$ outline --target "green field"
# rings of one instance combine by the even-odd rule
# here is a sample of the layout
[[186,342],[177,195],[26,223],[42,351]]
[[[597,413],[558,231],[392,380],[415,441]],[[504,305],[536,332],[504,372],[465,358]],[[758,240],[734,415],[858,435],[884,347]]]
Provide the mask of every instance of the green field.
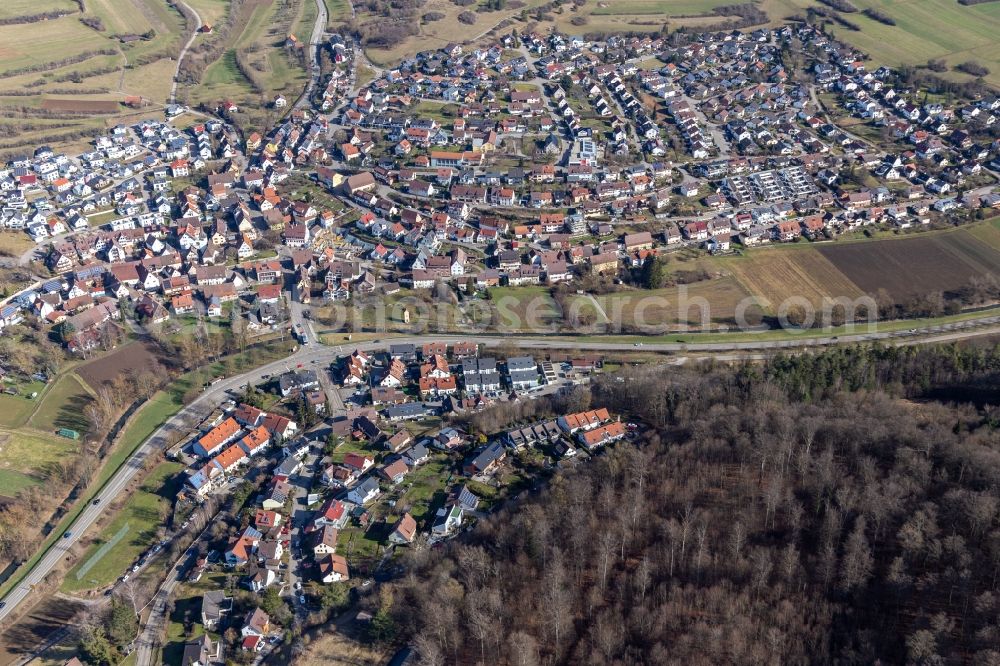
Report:
[[[25,383],[16,383],[4,384],[14,388],[18,391],[18,395],[0,394],[0,426],[8,428],[17,428],[25,424],[27,420],[37,407],[46,387],[42,382],[32,381]],[[29,397],[33,393],[38,393],[39,397],[33,399]]]
[[[450,0],[428,0],[416,10],[418,17],[431,12],[439,12],[445,16],[440,20],[425,22],[416,18],[418,33],[400,41],[388,49],[367,48],[365,52],[371,62],[379,66],[396,64],[401,60],[423,50],[441,48],[451,42],[462,42],[477,39],[505,21],[518,16],[524,11],[546,4],[544,0],[523,0],[518,7],[513,2],[500,11],[476,12],[477,20],[472,26],[457,20],[461,12],[476,9],[474,5],[462,6]],[[367,11],[365,3],[354,0],[358,24],[376,23],[385,19]],[[341,13],[344,21],[351,19],[349,10]],[[480,2],[478,6],[485,6],[485,2]],[[347,0],[334,0],[339,3]]]
[[0,494],[11,495],[28,486],[42,483],[48,468],[76,455],[79,449],[78,442],[51,434],[22,428],[14,431],[0,429],[0,473],[4,473],[3,480],[11,483],[0,483]]
[[[79,452],[79,442],[55,435],[57,428],[71,428],[83,434],[88,426],[82,412],[89,395],[77,376],[71,372],[65,372],[48,384],[36,381],[14,384],[20,394],[15,396],[0,394],[0,495],[13,496],[25,488],[43,483],[51,466],[73,457]],[[26,397],[37,391],[38,397],[34,399]]]
[[713,8],[731,3],[720,0],[596,0],[575,8],[571,2],[548,13],[552,20],[538,24],[547,30],[551,27],[564,33],[577,35],[592,32],[611,33],[632,32],[659,32],[666,24],[670,32],[680,28],[696,30],[700,26],[715,24],[724,19],[713,13]]
[[292,24],[290,32],[298,38],[306,43],[308,43],[317,19],[317,7],[315,2],[310,0],[305,0],[299,5],[300,9],[297,18]]
[[994,249],[1000,250],[1000,218],[996,218],[989,223],[975,226],[968,230],[969,235],[977,239],[981,242]]
[[[141,553],[152,545],[156,537],[157,528],[161,526],[171,507],[176,493],[175,482],[183,466],[179,463],[163,462],[153,470],[142,485],[128,501],[118,515],[95,538],[87,552],[65,578],[62,589],[67,592],[76,592],[104,587],[112,583],[125,572]],[[103,544],[116,541],[110,549],[101,550]]]
[[[415,117],[425,117],[432,118],[445,125],[449,126],[453,124],[455,119],[455,112],[458,108],[456,105],[444,102],[422,100],[411,108],[410,113]],[[444,108],[450,108],[452,112],[451,115],[445,115]]]
[[229,7],[229,0],[187,0],[187,4],[197,12],[203,23],[214,27],[220,24],[223,19],[227,16]]
[[490,290],[491,299],[490,303],[495,309],[494,325],[513,330],[535,328],[552,324],[558,321],[560,314],[559,306],[550,294],[549,289],[543,286],[526,286],[522,287],[503,287]]
[[0,73],[5,73],[25,66],[48,63],[86,51],[105,47],[109,45],[107,38],[81,24],[77,18],[72,15],[45,22],[44,29],[26,29],[24,25],[0,25],[0,42],[3,46],[0,52]]
[[9,17],[28,16],[42,12],[57,11],[77,11],[77,4],[72,0],[6,0],[0,8],[0,17],[5,18]]
[[83,411],[93,398],[76,374],[70,372],[61,375],[45,393],[42,397],[37,409],[30,419],[30,425],[40,430],[52,432],[60,428],[74,429],[82,434],[87,431],[89,425]]
[[624,326],[642,325],[654,327],[671,326],[691,326],[700,327],[706,320],[710,326],[731,321],[740,303],[751,295],[735,280],[727,276],[716,279],[706,280],[687,285],[683,284],[656,290],[632,290],[596,297],[603,310],[604,318],[598,312],[597,322],[607,321],[619,322]]
[[351,18],[351,11],[350,0],[324,0],[327,9],[328,17],[328,25],[332,27]]
[[[970,60],[979,61],[992,71],[985,79],[993,85],[1000,85],[1000,2],[989,2],[971,6],[963,6],[952,0],[922,0],[918,2],[898,2],[894,0],[856,0],[852,3],[862,9],[873,8],[892,17],[896,22],[895,26],[886,25],[858,13],[852,13],[846,18],[861,27],[860,32],[833,25],[833,35],[868,53],[876,64],[894,66],[905,63],[922,64],[932,58],[942,58],[951,66]],[[950,77],[959,80],[971,80],[969,75],[953,72]]]
[[740,303],[751,295],[742,285],[729,275],[687,284],[681,284],[656,290],[626,289],[610,294],[593,296],[569,295],[565,299],[566,308],[564,312],[545,286],[495,288],[490,290],[491,298],[487,303],[494,308],[493,329],[509,331],[542,331],[553,326],[576,325],[591,332],[591,326],[613,324],[609,331],[627,330],[640,324],[660,331],[664,327],[699,325],[707,318],[709,325],[731,321]]
[[39,485],[40,481],[26,474],[12,470],[6,469],[0,469],[0,485],[3,489],[2,495],[8,497],[13,497],[22,491],[33,486]]
[[316,15],[314,0],[296,0],[292,11],[278,11],[282,7],[276,2],[252,4],[253,10],[244,28],[237,34],[230,38],[221,57],[206,69],[199,86],[190,91],[193,99],[210,101],[228,99],[247,106],[246,113],[260,114],[266,110],[261,108],[261,95],[254,93],[250,82],[237,68],[236,51],[251,48],[255,51],[246,56],[266,87],[263,93],[266,100],[280,92],[290,99],[296,98],[307,80],[306,72],[284,52],[283,43],[287,34],[295,34],[301,40],[307,43]]

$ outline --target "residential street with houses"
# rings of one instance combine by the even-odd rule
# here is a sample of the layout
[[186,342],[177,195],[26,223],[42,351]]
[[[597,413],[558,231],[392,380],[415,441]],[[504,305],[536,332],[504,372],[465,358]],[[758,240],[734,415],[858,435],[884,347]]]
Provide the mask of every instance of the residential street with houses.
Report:
[[168,605],[174,591],[194,561],[194,555],[190,548],[183,553],[168,571],[162,584],[148,605],[149,611],[143,624],[139,635],[135,642],[136,648],[136,666],[153,666],[159,662],[162,637],[168,621]]
[[301,468],[291,481],[295,488],[293,499],[293,509],[290,519],[292,527],[290,533],[291,548],[289,561],[287,585],[284,592],[292,597],[293,605],[297,613],[304,613],[305,609],[298,599],[301,588],[300,581],[306,577],[303,567],[304,560],[303,555],[304,549],[308,547],[305,541],[304,529],[309,520],[311,513],[308,506],[307,497],[315,481],[316,475],[315,467],[319,458],[316,452],[311,451],[303,460]]

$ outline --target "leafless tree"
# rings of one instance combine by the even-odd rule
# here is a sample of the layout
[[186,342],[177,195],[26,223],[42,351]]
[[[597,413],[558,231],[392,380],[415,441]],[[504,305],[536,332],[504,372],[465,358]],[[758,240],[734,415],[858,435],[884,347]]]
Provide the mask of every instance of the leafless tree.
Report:
[[539,652],[537,642],[533,636],[523,631],[513,631],[508,638],[508,652],[510,660],[514,666],[537,666],[540,664],[539,657]]

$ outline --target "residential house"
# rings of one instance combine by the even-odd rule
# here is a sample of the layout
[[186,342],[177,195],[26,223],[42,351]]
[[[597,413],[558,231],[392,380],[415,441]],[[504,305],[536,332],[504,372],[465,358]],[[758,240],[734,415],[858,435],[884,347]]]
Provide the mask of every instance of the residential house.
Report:
[[484,447],[478,450],[470,460],[465,465],[464,470],[466,474],[473,475],[489,474],[496,470],[507,456],[507,450],[499,440],[488,444]]
[[381,492],[378,482],[373,476],[367,476],[364,480],[349,491],[347,498],[349,501],[360,506],[369,503],[378,497]]
[[349,580],[349,568],[346,558],[339,555],[331,554],[318,561],[318,568],[321,581],[325,583],[341,582]]
[[398,458],[393,461],[385,465],[379,469],[379,474],[388,481],[394,484],[399,484],[410,471],[405,461],[401,458]]
[[225,561],[230,567],[243,565],[249,562],[254,555],[262,537],[262,533],[254,528],[247,526],[239,536],[231,539],[228,548],[225,553]]
[[224,592],[220,590],[213,590],[205,593],[202,598],[201,621],[206,630],[212,631],[216,629],[224,616],[230,612],[232,608],[232,599],[225,596]]
[[388,539],[392,543],[399,545],[406,545],[413,542],[417,534],[417,524],[414,518],[408,512],[404,514],[395,525]]
[[339,530],[331,525],[325,525],[314,533],[313,550],[314,557],[318,558],[325,555],[329,555],[335,552],[339,534]]

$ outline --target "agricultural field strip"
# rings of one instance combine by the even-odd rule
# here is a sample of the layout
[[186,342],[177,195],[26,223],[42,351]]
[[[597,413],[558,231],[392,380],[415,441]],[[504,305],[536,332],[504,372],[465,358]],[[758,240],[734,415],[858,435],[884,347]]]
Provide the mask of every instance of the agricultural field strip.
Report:
[[805,299],[814,304],[819,304],[824,297],[835,298],[843,297],[854,298],[865,293],[853,281],[818,251],[811,247],[789,250],[782,248],[772,248],[750,251],[747,256],[725,260],[722,265],[729,269],[748,292],[764,300],[769,309],[792,297]]
[[968,230],[964,229],[940,234],[839,245],[823,245],[817,249],[867,294],[884,288],[895,298],[907,297],[917,294],[956,289],[965,286],[971,278],[987,271],[995,273],[1000,264],[1000,254],[984,245],[963,245]]
[[732,4],[727,0],[602,0],[595,3],[595,7],[590,10],[590,14],[596,16],[609,15],[613,16],[634,15],[691,16],[710,14],[715,7]]

